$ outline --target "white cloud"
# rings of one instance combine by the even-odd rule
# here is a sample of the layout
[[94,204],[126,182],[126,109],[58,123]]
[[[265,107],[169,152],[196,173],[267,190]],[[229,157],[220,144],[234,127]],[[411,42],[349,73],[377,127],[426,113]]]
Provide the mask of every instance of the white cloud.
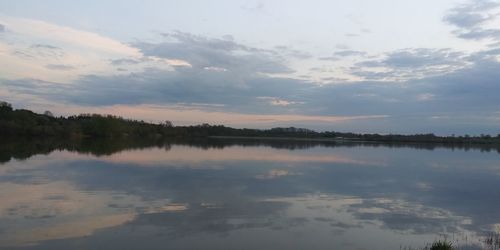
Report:
[[[0,22],[9,28],[0,39],[0,72],[3,77],[9,79],[29,78],[55,82],[68,83],[78,78],[82,75],[109,75],[136,72],[141,72],[146,68],[157,68],[171,71],[175,67],[183,66],[190,67],[190,63],[182,60],[145,56],[139,49],[116,40],[99,34],[37,20],[0,16]],[[136,63],[117,66],[111,62],[124,58],[138,62]],[[54,65],[64,65],[64,71],[62,66],[54,67]]]
[[257,97],[257,99],[265,100],[268,101],[269,104],[275,106],[282,106],[284,107],[296,104],[304,104],[304,102],[289,101],[289,100],[282,99],[275,97]]
[[224,72],[228,71],[227,69],[220,67],[204,67],[204,70],[219,72]]
[[85,48],[104,53],[114,54],[122,56],[124,55],[133,56],[140,56],[139,50],[115,40],[95,33],[79,30],[42,21],[22,18],[0,17],[1,22],[13,33],[32,38],[38,38],[52,40],[62,44],[81,48]]
[[435,97],[435,95],[431,93],[425,93],[417,95],[417,97],[416,97],[418,101],[429,101],[434,99]]

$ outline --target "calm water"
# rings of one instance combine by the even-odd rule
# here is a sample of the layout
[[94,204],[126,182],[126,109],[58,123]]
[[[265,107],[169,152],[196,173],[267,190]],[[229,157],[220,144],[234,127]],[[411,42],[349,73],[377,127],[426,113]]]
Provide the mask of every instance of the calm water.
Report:
[[497,230],[500,225],[500,154],[495,150],[489,151],[456,149],[427,146],[388,147],[381,145],[347,145],[275,142],[270,144],[251,142],[218,142],[212,143],[196,143],[141,145],[131,147],[98,143],[88,146],[48,146],[34,143],[19,143],[11,147],[3,145],[0,167],[0,248],[41,249],[394,249],[425,246],[428,242],[444,237],[463,245],[463,249],[482,249],[482,237]]

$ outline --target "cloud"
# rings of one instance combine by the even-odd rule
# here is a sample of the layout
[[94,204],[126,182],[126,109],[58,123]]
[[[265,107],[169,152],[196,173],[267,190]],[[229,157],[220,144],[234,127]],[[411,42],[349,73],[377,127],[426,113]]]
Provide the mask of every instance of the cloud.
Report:
[[300,59],[302,60],[312,58],[312,56],[310,53],[303,51],[294,49],[288,46],[276,46],[273,48],[277,51],[275,52],[282,55],[282,56],[291,58]]
[[500,3],[496,1],[480,0],[475,0],[458,6],[450,10],[448,14],[442,19],[447,23],[453,25],[458,28],[455,32],[457,36],[464,39],[479,40],[488,38],[496,41],[500,40],[500,30],[494,24],[497,20],[499,15],[498,11],[500,6]]
[[367,53],[366,52],[353,50],[341,50],[343,51],[338,51],[333,54],[336,56],[346,57],[355,56],[363,56]]
[[30,46],[32,47],[30,48],[39,49],[48,49],[57,50],[62,49],[56,46],[45,44],[34,44]]
[[435,95],[431,93],[425,93],[421,94],[418,94],[416,98],[417,98],[418,101],[429,101],[434,99],[435,97]]
[[129,58],[117,58],[119,59],[114,59],[110,60],[111,64],[114,65],[124,65],[137,64],[141,62],[140,60]]
[[472,61],[478,61],[491,60],[495,60],[496,57],[500,55],[500,48],[496,48],[492,49],[488,49],[479,51],[470,55],[468,59]]
[[389,53],[387,58],[383,62],[385,65],[393,67],[420,67],[442,65],[451,65],[462,64],[458,61],[463,54],[459,52],[450,51],[449,49],[415,49],[413,50],[409,50],[393,52]]
[[61,70],[63,71],[72,70],[76,68],[70,65],[60,64],[49,64],[45,66],[46,68],[54,70]]
[[458,34],[458,37],[465,39],[479,40],[487,38],[490,38],[494,40],[498,40],[500,37],[500,29],[473,29],[475,30],[470,30],[466,32]]
[[368,67],[379,67],[384,66],[396,68],[408,68],[437,66],[458,65],[463,65],[460,61],[464,54],[460,52],[449,50],[451,49],[438,49],[418,48],[416,49],[406,49],[390,52],[385,55],[385,59],[378,61],[367,61],[359,63],[358,65]]
[[283,73],[291,73],[294,71],[284,64],[285,58],[276,51],[260,49],[246,46],[230,40],[204,37],[182,32],[164,33],[164,37],[170,40],[160,43],[153,43],[139,42],[134,44],[144,55],[165,58],[177,59],[188,62],[195,68],[205,68],[210,67],[223,68],[238,74],[244,75],[262,73],[274,74]]
[[21,18],[14,18],[2,16],[1,19],[14,33],[25,35],[31,37],[45,37],[75,46],[96,50],[106,54],[111,53],[111,54],[128,55],[133,56],[139,54],[138,49],[134,48],[110,38],[94,33],[75,29],[46,22],[37,20]]
[[360,35],[356,33],[345,33],[345,36],[348,37],[359,37]]
[[286,100],[275,97],[257,97],[257,99],[268,101],[268,102],[270,105],[279,106],[287,106],[297,104],[304,104],[304,102],[298,102]]
[[467,55],[465,53],[448,49],[412,48],[414,49],[405,49],[389,52],[381,55],[381,59],[374,59],[357,62],[351,69],[351,74],[357,76],[367,79],[378,80],[406,80],[432,76],[433,75],[446,74],[465,67],[470,64],[466,59]]
[[189,63],[179,60],[144,55],[138,48],[99,34],[36,20],[1,16],[0,21],[9,26],[9,32],[4,35],[0,41],[0,72],[6,79],[20,79],[29,78],[52,82],[70,83],[81,76],[90,75],[110,75],[141,72],[146,68],[153,68],[171,70],[175,67],[190,67]]
[[5,32],[5,30],[6,30],[4,25],[2,24],[0,24],[0,33]]
[[228,71],[227,69],[218,67],[204,67],[205,70],[220,72],[224,72]]
[[241,7],[243,10],[252,11],[263,11],[265,8],[265,4],[263,2],[257,1],[259,2],[251,3],[247,3],[241,6]]
[[[327,56],[325,57],[321,57],[317,58],[320,60],[327,61],[337,61],[341,59],[339,57],[331,56]],[[314,69],[318,69],[318,67],[313,67]]]
[[473,28],[494,18],[494,16],[488,16],[478,13],[473,10],[469,7],[456,8],[452,10],[452,12],[445,16],[444,19],[447,22],[458,27],[465,28]]

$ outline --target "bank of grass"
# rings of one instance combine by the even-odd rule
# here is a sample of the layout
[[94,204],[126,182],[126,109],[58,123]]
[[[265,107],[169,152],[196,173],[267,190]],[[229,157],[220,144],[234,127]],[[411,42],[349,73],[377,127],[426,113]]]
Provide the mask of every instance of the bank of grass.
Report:
[[491,232],[490,234],[482,236],[460,235],[455,235],[454,240],[448,240],[448,238],[440,239],[435,241],[431,243],[427,243],[426,247],[409,247],[411,246],[400,247],[400,250],[464,250],[473,249],[496,250],[500,250],[500,233],[496,232]]

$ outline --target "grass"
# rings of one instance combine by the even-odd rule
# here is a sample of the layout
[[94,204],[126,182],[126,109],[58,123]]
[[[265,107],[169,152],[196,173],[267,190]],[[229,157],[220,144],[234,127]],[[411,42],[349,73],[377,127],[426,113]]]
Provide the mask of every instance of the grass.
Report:
[[473,249],[496,250],[500,250],[500,227],[496,229],[496,232],[491,232],[488,234],[479,235],[463,233],[455,233],[451,235],[442,235],[437,239],[431,242],[427,242],[425,246],[400,246],[400,250],[469,250]]
[[453,242],[448,241],[445,239],[446,240],[441,240],[435,241],[432,243],[426,243],[428,244],[424,247],[412,247],[406,246],[404,247],[400,246],[400,250],[458,250],[461,248],[455,248],[452,243]]
[[493,233],[486,237],[485,241],[484,241],[486,245],[491,247],[493,249],[500,249],[500,233]]
[[440,240],[435,242],[431,245],[430,250],[452,250],[455,248],[452,245],[452,243],[448,241],[442,241]]

